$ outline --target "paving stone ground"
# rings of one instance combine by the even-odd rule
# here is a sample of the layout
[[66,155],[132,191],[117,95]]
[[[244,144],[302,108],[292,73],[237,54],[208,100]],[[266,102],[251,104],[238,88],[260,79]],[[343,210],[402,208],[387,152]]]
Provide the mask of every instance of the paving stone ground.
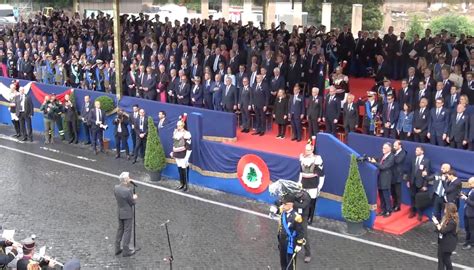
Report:
[[[0,223],[5,229],[17,229],[16,240],[33,234],[37,235],[37,244],[48,246],[48,253],[62,261],[75,257],[80,258],[83,269],[169,269],[169,265],[163,259],[169,255],[164,227],[159,225],[163,222],[170,219],[169,227],[174,256],[174,269],[279,269],[278,252],[276,237],[277,223],[270,219],[181,196],[169,192],[140,185],[138,189],[139,199],[137,207],[137,244],[143,249],[131,258],[115,257],[113,244],[117,226],[115,201],[112,188],[119,181],[111,177],[6,149],[0,147],[0,185],[3,196],[0,211]],[[297,269],[435,269],[436,262],[311,230],[309,236],[313,251],[313,262],[305,265],[300,258]],[[87,146],[63,144],[59,142],[45,149],[38,135],[35,142],[20,144],[0,135],[0,145],[118,175],[123,170],[130,171],[136,180],[149,181],[141,163],[133,165],[124,159],[115,160],[112,154],[95,156]],[[408,250],[436,258],[436,237],[428,223],[402,236],[396,236],[370,231],[360,238],[367,240]],[[189,193],[207,199],[263,213],[267,213],[268,205],[244,198],[192,185]],[[342,233],[345,229],[344,223],[322,218],[318,219],[312,226]],[[453,255],[453,262],[474,267],[473,252],[463,251],[458,247],[457,254]],[[174,187],[177,181],[165,180],[156,184],[165,187]],[[11,135],[10,128],[0,126],[0,134]],[[79,159],[74,156],[87,157],[95,161]]]

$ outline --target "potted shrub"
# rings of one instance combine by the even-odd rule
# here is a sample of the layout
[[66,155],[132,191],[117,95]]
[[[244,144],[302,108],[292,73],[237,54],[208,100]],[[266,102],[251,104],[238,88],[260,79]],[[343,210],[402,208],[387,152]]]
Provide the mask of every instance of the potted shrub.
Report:
[[150,177],[151,181],[159,181],[161,178],[161,171],[165,168],[166,164],[166,159],[163,147],[160,140],[157,129],[154,123],[153,118],[149,116],[148,119],[148,132],[146,146],[145,154],[144,167],[148,170]]
[[[95,101],[99,101],[101,105],[101,109],[108,115],[112,114],[112,112],[115,108],[114,100],[111,97],[104,95],[96,98]],[[110,141],[104,136],[103,142],[104,140],[104,149],[109,149],[109,145]]]
[[347,232],[350,234],[363,234],[365,231],[362,223],[370,217],[370,208],[364,187],[362,183],[355,155],[351,155],[351,160],[348,177],[345,186],[342,203],[342,215],[346,221],[347,225]]

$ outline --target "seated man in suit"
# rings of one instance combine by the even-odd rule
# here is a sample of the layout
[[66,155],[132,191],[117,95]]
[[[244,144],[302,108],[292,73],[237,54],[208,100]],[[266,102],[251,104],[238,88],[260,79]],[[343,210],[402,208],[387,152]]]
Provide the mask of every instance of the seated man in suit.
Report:
[[449,123],[447,142],[449,143],[452,148],[463,149],[467,145],[468,141],[468,115],[465,114],[465,106],[462,104],[458,104],[456,109],[456,113],[451,114],[451,119]]
[[427,136],[430,140],[430,144],[436,145],[445,146],[446,142],[445,141],[447,137],[449,120],[449,114],[446,108],[443,107],[444,103],[444,98],[438,98],[435,103],[436,107],[431,110],[429,119],[428,124],[428,131]]
[[424,148],[421,146],[417,146],[415,152],[416,157],[411,163],[411,173],[406,186],[410,189],[411,201],[411,212],[408,218],[413,218],[418,213],[418,220],[422,220],[422,213],[423,209],[417,208],[415,199],[418,193],[428,191],[428,182],[423,175],[427,175],[430,171],[431,165],[429,159],[424,156]]
[[99,141],[99,143],[100,151],[104,153],[103,136],[103,131],[108,127],[105,123],[105,112],[100,108],[101,106],[100,101],[95,101],[94,104],[94,109],[91,110],[89,114],[89,121],[91,125],[92,142],[92,146],[94,151],[96,155],[98,154],[97,147],[97,141]]

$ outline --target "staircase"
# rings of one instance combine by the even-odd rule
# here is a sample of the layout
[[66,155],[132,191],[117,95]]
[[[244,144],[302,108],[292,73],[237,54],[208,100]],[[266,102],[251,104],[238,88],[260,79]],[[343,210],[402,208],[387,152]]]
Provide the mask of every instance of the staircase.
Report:
[[429,219],[425,216],[423,216],[422,221],[418,221],[417,216],[410,219],[408,216],[410,213],[410,206],[402,204],[400,211],[391,213],[393,214],[389,217],[377,216],[374,222],[373,229],[377,230],[396,235],[401,235],[424,223]]

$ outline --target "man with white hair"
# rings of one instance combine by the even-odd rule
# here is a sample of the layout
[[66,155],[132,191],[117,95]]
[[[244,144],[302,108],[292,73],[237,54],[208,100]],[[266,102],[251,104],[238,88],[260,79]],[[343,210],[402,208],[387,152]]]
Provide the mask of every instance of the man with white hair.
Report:
[[[114,192],[118,207],[118,216],[119,226],[117,232],[115,244],[115,255],[119,255],[123,250],[123,257],[128,257],[134,255],[137,249],[130,249],[129,245],[130,245],[131,236],[133,220],[133,207],[135,204],[137,199],[137,195],[133,191],[131,187],[132,181],[129,175],[129,172],[122,172],[119,177],[120,183],[114,187]],[[119,247],[122,241],[122,249]]]

